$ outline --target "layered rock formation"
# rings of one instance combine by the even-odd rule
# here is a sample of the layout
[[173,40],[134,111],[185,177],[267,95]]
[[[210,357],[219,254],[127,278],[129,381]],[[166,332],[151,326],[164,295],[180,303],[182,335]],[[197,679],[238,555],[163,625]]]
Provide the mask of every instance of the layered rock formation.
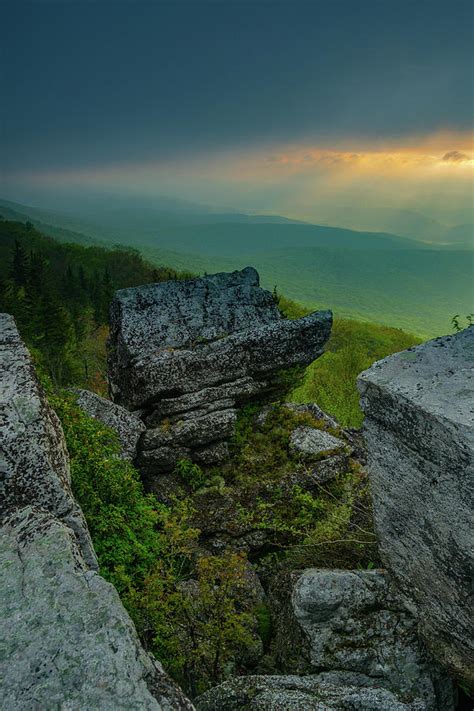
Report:
[[270,293],[260,288],[258,274],[253,268],[247,268],[240,272],[220,274],[184,281],[173,281],[123,290],[116,293],[111,306],[111,331],[109,355],[109,375],[113,399],[131,410],[139,410],[148,430],[140,442],[139,468],[148,476],[171,470],[179,459],[191,458],[207,464],[225,459],[227,452],[225,444],[233,432],[238,407],[278,388],[282,370],[306,365],[319,356],[330,333],[332,318],[330,312],[318,312],[294,321],[283,319]]
[[454,335],[436,339],[378,362],[360,376],[359,387],[362,397],[361,403],[366,415],[365,426],[376,526],[383,560],[394,576],[405,598],[419,621],[420,630],[432,654],[464,683],[474,687],[473,607],[472,596],[474,573],[472,547],[474,525],[472,497],[474,474],[474,327]]
[[0,567],[2,582],[0,597],[0,617],[2,621],[2,652],[0,658],[0,708],[18,711],[63,708],[74,710],[159,709],[193,709],[191,705],[166,675],[160,665],[142,649],[134,627],[114,588],[98,575],[96,558],[84,518],[71,493],[68,459],[62,430],[57,418],[50,408],[35,375],[27,350],[21,341],[12,318],[2,313],[0,321],[0,456],[2,479],[2,526],[0,534]]

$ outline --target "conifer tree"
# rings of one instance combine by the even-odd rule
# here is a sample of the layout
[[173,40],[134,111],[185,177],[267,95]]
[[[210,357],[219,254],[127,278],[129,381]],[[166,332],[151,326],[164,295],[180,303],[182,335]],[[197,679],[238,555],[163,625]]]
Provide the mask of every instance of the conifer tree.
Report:
[[16,286],[21,287],[26,285],[28,270],[28,257],[20,242],[16,239],[15,241],[12,261],[11,270],[11,277],[16,285]]

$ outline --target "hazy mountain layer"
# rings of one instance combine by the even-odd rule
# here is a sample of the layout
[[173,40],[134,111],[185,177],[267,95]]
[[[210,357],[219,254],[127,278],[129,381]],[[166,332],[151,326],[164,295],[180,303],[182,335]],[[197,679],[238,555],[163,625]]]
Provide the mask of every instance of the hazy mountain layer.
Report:
[[[187,211],[165,203],[158,209],[129,210],[97,205],[88,212],[97,219],[100,213],[104,222],[99,226],[82,218],[0,201],[0,212],[10,219],[31,219],[43,232],[63,241],[86,243],[92,241],[88,235],[105,243],[118,242],[135,246],[154,262],[197,273],[239,269],[251,264],[259,270],[264,285],[271,289],[276,285],[280,292],[307,305],[334,309],[338,314],[393,325],[426,337],[449,332],[452,315],[465,315],[473,310],[473,251],[430,247],[423,243],[395,235],[287,222],[258,223],[259,218],[238,213],[200,213],[191,205]],[[199,219],[210,220],[203,224],[183,224],[187,218],[192,221]],[[215,218],[235,221],[212,223]],[[173,215],[173,225],[166,216]]]

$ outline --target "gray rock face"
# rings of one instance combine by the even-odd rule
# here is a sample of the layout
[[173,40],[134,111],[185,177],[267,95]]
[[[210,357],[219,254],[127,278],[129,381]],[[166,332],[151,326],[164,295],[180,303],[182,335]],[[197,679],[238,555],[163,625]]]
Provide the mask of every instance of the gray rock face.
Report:
[[375,520],[382,556],[419,621],[421,632],[432,654],[463,682],[474,687],[474,657],[472,617],[472,581],[474,577],[472,550],[472,532],[474,528],[472,497],[474,474],[474,327],[457,334],[437,339],[382,360],[363,373],[359,379],[362,406],[366,414],[365,431],[369,456],[369,471],[374,502]]
[[291,433],[289,446],[292,451],[304,458],[308,459],[320,456],[329,453],[335,453],[344,451],[347,447],[346,443],[342,440],[325,431],[308,426],[302,426],[297,428]]
[[138,441],[142,432],[146,429],[142,421],[135,415],[124,408],[90,391],[82,389],[74,389],[77,396],[77,404],[85,413],[101,422],[115,431],[119,438],[121,445],[121,454],[122,458],[129,461],[134,461],[136,454]]
[[2,514],[0,536],[0,618],[2,622],[2,639],[0,657],[0,708],[30,711],[58,708],[74,711],[114,711],[118,709],[153,709],[167,711],[193,708],[157,663],[141,648],[135,629],[114,588],[98,575],[96,558],[83,515],[71,494],[67,452],[60,423],[48,404],[36,377],[27,351],[10,316],[0,315],[0,398],[2,498]]
[[[404,606],[384,571],[361,571],[308,569],[296,579],[292,591],[290,605],[285,624],[280,625],[284,643],[280,664],[288,671],[298,670],[304,662],[309,670],[319,670],[352,672],[365,675],[371,684],[374,680],[403,698],[417,697],[423,701],[424,708],[443,711],[454,708],[452,684],[436,665],[427,663],[426,656],[417,636],[417,622]],[[289,631],[296,627],[299,639],[292,639]],[[294,655],[298,648],[301,659]]]
[[13,509],[30,504],[40,506],[59,518],[74,531],[85,559],[89,566],[96,568],[97,562],[84,517],[71,492],[68,455],[61,427],[56,415],[49,406],[34,371],[29,354],[19,335],[13,317],[7,314],[0,314],[0,523]]
[[111,333],[109,347],[109,377],[114,400],[132,410],[140,409],[148,431],[143,440],[143,453],[138,460],[147,477],[172,469],[179,459],[188,458],[209,462],[218,461],[223,451],[214,445],[227,441],[232,432],[238,406],[274,391],[279,383],[282,370],[295,366],[305,366],[319,356],[330,333],[332,317],[330,312],[318,312],[293,322],[282,318],[269,292],[260,288],[258,274],[253,268],[247,268],[240,272],[218,274],[185,281],[173,281],[122,290],[116,293],[111,306]]
[[5,521],[0,542],[0,567],[4,583],[0,599],[2,622],[2,643],[0,704],[2,708],[28,711],[57,708],[76,710],[128,710],[192,709],[190,705],[164,673],[160,665],[141,649],[135,629],[114,588],[86,565],[71,529],[49,513],[30,507],[25,507]]
[[210,690],[196,700],[197,711],[367,711],[429,711],[428,707],[423,700],[415,698],[403,699],[378,684],[368,685],[368,679],[363,675],[347,673],[321,673],[321,674],[302,676],[251,676],[232,679]]

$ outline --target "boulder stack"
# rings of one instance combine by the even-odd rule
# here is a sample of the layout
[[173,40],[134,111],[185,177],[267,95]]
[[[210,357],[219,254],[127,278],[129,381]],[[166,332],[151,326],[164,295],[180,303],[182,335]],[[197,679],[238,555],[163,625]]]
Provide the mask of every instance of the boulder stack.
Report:
[[180,459],[189,458],[208,464],[221,461],[227,456],[226,443],[233,433],[238,407],[276,391],[281,384],[283,372],[296,366],[306,366],[320,355],[331,331],[332,317],[329,311],[317,312],[297,320],[283,319],[270,293],[259,287],[259,274],[251,267],[238,272],[224,273],[183,281],[172,281],[121,290],[115,294],[111,308],[111,333],[109,347],[109,377],[113,400],[131,410],[138,410],[148,429],[141,439],[138,463],[146,478],[172,469]]

